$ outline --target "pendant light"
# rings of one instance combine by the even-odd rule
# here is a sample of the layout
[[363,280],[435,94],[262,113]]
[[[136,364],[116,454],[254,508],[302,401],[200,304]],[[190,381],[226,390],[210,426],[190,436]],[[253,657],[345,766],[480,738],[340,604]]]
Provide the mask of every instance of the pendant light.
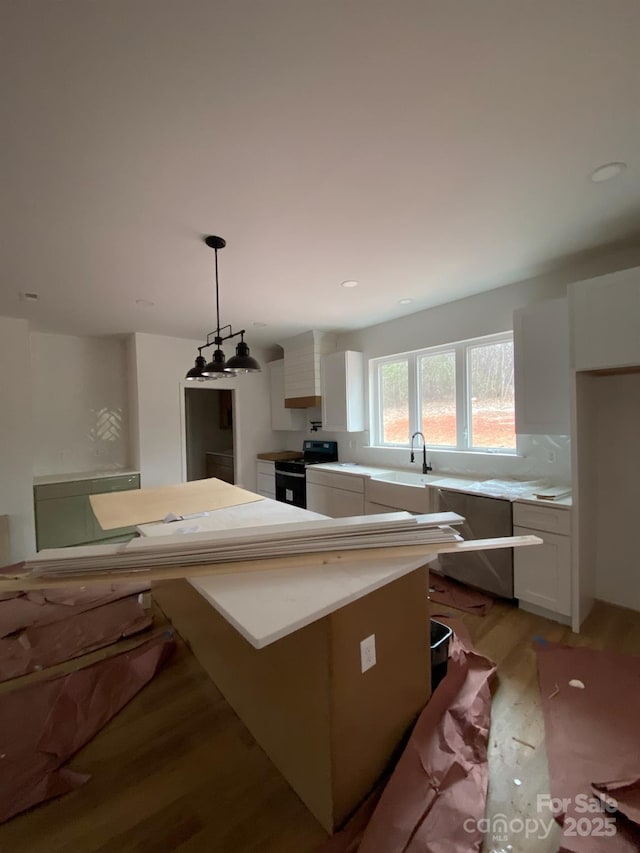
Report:
[[[216,331],[208,333],[206,343],[198,348],[198,355],[195,361],[195,366],[189,370],[186,376],[187,380],[203,381],[225,377],[229,378],[241,373],[260,372],[260,365],[250,354],[249,346],[244,342],[245,329],[234,333],[231,325],[220,327],[218,259],[218,250],[225,247],[226,241],[220,237],[211,235],[204,238],[204,243],[215,251],[216,318],[217,322]],[[236,354],[227,363],[225,355],[221,348],[222,343],[239,335],[241,339],[236,348]],[[216,344],[211,361],[208,364],[202,354],[202,350]],[[227,330],[229,334],[223,335],[220,333]]]

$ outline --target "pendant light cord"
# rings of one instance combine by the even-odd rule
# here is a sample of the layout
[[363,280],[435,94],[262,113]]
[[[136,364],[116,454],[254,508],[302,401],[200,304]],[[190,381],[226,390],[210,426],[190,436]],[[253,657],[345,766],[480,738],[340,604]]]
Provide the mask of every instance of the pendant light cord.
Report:
[[220,338],[220,326],[219,297],[218,274],[218,250],[216,247],[215,252],[215,266],[216,288],[216,303],[217,325],[217,337]]

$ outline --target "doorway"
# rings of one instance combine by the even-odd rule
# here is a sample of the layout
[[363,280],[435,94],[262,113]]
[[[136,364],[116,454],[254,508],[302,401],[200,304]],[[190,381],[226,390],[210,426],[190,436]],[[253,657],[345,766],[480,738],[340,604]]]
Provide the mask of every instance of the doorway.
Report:
[[234,391],[230,389],[217,389],[185,388],[185,426],[186,480],[191,481],[214,477],[233,484],[235,480],[235,460],[233,431]]

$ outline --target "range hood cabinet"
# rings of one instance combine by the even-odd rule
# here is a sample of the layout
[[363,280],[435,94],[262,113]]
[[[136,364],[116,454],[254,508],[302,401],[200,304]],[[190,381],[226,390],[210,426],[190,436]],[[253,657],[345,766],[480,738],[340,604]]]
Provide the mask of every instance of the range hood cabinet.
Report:
[[306,408],[319,407],[321,403],[321,385],[320,362],[321,356],[336,350],[336,334],[327,332],[309,331],[286,340],[281,344],[284,351],[284,362],[285,408]]

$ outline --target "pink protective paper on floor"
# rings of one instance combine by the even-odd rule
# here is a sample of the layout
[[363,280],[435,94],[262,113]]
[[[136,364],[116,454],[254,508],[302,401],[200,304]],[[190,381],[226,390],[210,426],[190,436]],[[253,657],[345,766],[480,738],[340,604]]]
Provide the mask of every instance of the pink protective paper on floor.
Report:
[[92,609],[119,599],[146,591],[150,589],[149,582],[130,582],[114,584],[95,584],[82,587],[65,587],[39,590],[13,596],[5,600],[0,600],[0,638],[32,626],[49,624]]
[[105,646],[143,630],[152,624],[152,619],[136,594],[50,624],[32,627],[0,640],[0,682],[57,664]]
[[[637,781],[640,776],[640,658],[580,647],[569,647],[548,643],[536,647],[550,780],[550,793],[555,800],[569,800],[568,807],[557,814],[557,818],[563,825],[562,849],[574,853],[637,853],[640,849],[640,826],[636,823],[638,803]],[[588,812],[586,804],[595,810],[605,795],[620,800],[620,811],[613,814],[603,811],[600,817],[614,819],[616,834],[609,836],[601,832],[597,811]],[[570,686],[571,679],[583,682],[584,689]],[[591,830],[586,834],[578,833],[577,828]]]
[[453,853],[469,853],[480,850],[484,836],[477,828],[477,823],[484,815],[488,782],[487,746],[490,721],[491,697],[489,683],[496,667],[491,661],[473,651],[465,627],[455,620],[444,620],[454,628],[447,673],[417,721],[406,748],[384,789],[370,819],[371,801],[366,802],[346,827],[322,847],[322,853]]
[[157,672],[174,648],[173,639],[165,636],[153,639],[138,648],[61,677],[26,687],[0,697],[0,753],[3,757],[0,778],[0,822],[46,799],[77,787],[89,778],[61,766],[91,739]]
[[436,603],[452,607],[470,613],[483,616],[489,611],[493,604],[493,599],[489,596],[463,584],[458,583],[454,580],[444,577],[433,572],[429,572],[429,599]]

